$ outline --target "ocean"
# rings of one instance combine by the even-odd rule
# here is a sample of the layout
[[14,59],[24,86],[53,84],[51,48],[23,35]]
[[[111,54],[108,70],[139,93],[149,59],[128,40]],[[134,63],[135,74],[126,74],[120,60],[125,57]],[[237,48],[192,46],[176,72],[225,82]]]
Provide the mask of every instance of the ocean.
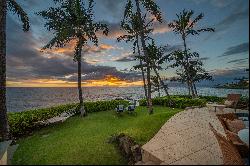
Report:
[[[16,88],[12,88],[8,87],[7,90],[7,106],[8,112],[20,112],[22,111],[36,108],[47,107],[63,104],[70,103],[78,102],[78,92],[77,88]],[[143,87],[83,87],[83,97],[85,101],[109,100],[117,98],[139,99],[144,97],[144,92]],[[238,89],[221,89],[205,87],[197,87],[199,95],[214,96],[224,97],[231,93],[239,93],[245,96],[249,96],[249,89],[244,90]],[[187,88],[183,87],[169,87],[169,93],[177,95],[184,94],[188,94]],[[153,96],[158,96],[158,93],[153,93]],[[164,95],[164,92],[162,90],[161,95]]]

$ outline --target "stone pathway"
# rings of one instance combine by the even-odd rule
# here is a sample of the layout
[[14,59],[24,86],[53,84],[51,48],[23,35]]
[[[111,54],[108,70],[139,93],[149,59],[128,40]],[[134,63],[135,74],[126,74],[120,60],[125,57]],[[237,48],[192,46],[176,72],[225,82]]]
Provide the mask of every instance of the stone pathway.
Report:
[[58,123],[64,122],[64,121],[74,115],[75,115],[76,112],[74,110],[77,108],[73,108],[67,111],[68,112],[63,112],[63,113],[55,117],[45,120],[36,122],[37,124],[42,125],[48,125]]
[[200,165],[204,165],[208,164],[213,165],[223,164],[223,156],[216,138],[210,129],[209,124],[210,122],[216,130],[225,136],[224,130],[220,122],[216,116],[215,112],[211,111],[207,108],[196,108],[194,109],[189,109],[181,112],[175,115],[163,125],[159,131],[149,142],[142,146],[142,162],[137,164],[145,164],[150,163],[168,165],[177,165],[186,164],[194,165],[198,164]]

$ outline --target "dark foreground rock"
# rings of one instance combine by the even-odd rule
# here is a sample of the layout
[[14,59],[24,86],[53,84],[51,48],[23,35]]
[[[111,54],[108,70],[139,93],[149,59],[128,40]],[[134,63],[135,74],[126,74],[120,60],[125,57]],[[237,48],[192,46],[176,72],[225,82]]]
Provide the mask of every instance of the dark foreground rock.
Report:
[[122,133],[123,134],[115,135],[117,136],[112,136],[109,141],[111,143],[116,143],[116,144],[119,148],[119,149],[124,157],[128,160],[128,164],[130,165],[134,165],[136,162],[141,161],[142,157],[141,153],[141,149],[140,145],[137,144],[131,137],[126,135]]

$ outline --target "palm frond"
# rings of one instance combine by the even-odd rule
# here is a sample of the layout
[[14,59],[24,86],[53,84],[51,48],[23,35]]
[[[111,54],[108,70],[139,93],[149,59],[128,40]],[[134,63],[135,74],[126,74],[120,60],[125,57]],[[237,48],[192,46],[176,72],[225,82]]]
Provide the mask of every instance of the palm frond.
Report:
[[161,24],[162,20],[162,17],[159,6],[153,1],[155,0],[141,0],[141,2],[148,12],[149,11],[156,19],[156,20],[160,22]]
[[29,19],[27,15],[27,14],[18,3],[14,0],[7,0],[8,9],[19,16],[20,17],[23,24],[23,31],[28,31],[30,27],[29,23]]

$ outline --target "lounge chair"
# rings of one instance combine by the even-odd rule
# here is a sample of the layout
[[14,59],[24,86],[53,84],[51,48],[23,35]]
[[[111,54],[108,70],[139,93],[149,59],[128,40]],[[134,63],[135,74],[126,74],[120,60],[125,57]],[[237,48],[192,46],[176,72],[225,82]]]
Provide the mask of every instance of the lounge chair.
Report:
[[237,147],[229,140],[224,136],[216,130],[215,129],[211,124],[210,122],[209,124],[210,128],[215,136],[217,140],[221,150],[223,157],[223,161],[224,161],[223,165],[245,165],[245,161],[244,160],[240,154]]
[[226,106],[227,107],[234,108],[236,113],[236,108],[241,96],[241,94],[229,94],[228,93],[227,98],[224,103]]
[[124,105],[118,105],[116,109],[117,113],[124,112],[125,108],[124,109]]

